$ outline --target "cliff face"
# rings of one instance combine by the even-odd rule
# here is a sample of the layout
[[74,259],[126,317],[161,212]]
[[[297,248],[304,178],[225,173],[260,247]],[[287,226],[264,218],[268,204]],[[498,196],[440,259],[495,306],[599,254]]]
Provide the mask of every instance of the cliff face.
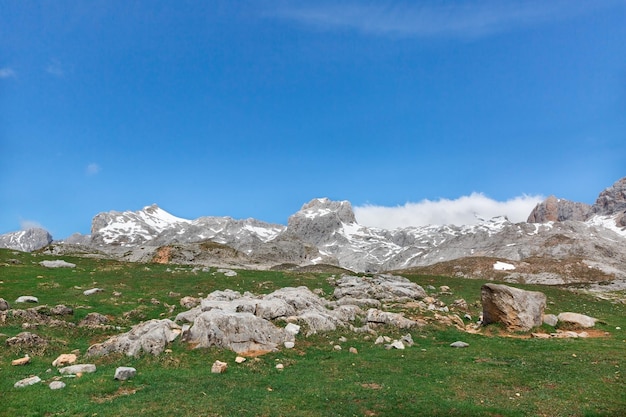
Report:
[[532,211],[527,220],[528,223],[536,223],[557,222],[569,220],[579,221],[583,221],[586,219],[591,207],[589,204],[574,202],[563,199],[559,199],[554,196],[550,196],[544,201],[538,204]]
[[[626,212],[626,176],[616,182],[610,187],[601,192],[593,206],[591,208],[591,214],[606,215],[619,215],[621,222],[625,222],[624,215]],[[626,226],[626,224],[622,223],[622,226]]]

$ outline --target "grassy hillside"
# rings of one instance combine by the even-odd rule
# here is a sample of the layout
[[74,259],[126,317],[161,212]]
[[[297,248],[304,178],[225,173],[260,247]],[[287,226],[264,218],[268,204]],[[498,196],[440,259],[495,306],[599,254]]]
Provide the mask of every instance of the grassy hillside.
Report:
[[[544,292],[548,298],[548,313],[574,311],[600,318],[598,337],[583,339],[534,339],[525,334],[507,335],[497,326],[490,326],[478,334],[469,334],[431,320],[434,314],[395,306],[413,319],[424,315],[431,325],[410,331],[416,344],[404,350],[387,350],[374,343],[374,337],[345,330],[307,337],[298,334],[296,348],[268,354],[238,365],[233,352],[216,349],[191,349],[177,339],[162,356],[130,358],[116,354],[100,358],[79,358],[79,363],[96,363],[98,372],[77,378],[62,378],[68,386],[55,392],[46,385],[60,374],[50,365],[58,355],[78,349],[83,355],[88,346],[129,329],[133,325],[151,318],[173,317],[182,310],[178,302],[183,295],[200,296],[221,288],[265,294],[285,286],[305,286],[323,291],[329,298],[334,288],[327,281],[330,273],[262,271],[239,271],[236,277],[228,277],[213,268],[207,271],[161,264],[126,264],[107,260],[61,257],[77,265],[74,269],[47,269],[38,262],[55,257],[0,250],[0,295],[16,309],[34,306],[13,303],[19,295],[38,296],[40,305],[66,304],[75,310],[67,321],[77,323],[91,311],[109,316],[111,328],[41,327],[29,330],[51,341],[47,347],[28,351],[5,346],[5,340],[22,332],[22,321],[9,317],[0,326],[0,416],[104,416],[129,415],[224,416],[398,416],[417,415],[440,416],[614,416],[626,414],[626,387],[622,373],[626,360],[626,307],[623,293],[606,300],[553,287],[517,286]],[[464,298],[474,319],[480,312],[480,287],[483,281],[431,276],[406,275],[450,306],[457,299]],[[138,372],[136,378],[123,382],[112,379],[117,366],[134,366]],[[13,387],[15,381],[36,374],[45,382],[19,389]],[[211,374],[211,364],[218,359],[230,363],[227,373]],[[380,328],[377,333],[396,338],[408,332],[391,328]],[[11,366],[11,361],[27,353],[33,358],[26,366]],[[449,344],[460,339],[470,344],[467,349],[452,349]],[[85,297],[83,290],[100,287],[105,291]],[[452,294],[437,294],[440,285],[450,286]],[[285,365],[282,371],[275,368],[277,362]],[[357,348],[358,354],[348,352],[350,347]]]

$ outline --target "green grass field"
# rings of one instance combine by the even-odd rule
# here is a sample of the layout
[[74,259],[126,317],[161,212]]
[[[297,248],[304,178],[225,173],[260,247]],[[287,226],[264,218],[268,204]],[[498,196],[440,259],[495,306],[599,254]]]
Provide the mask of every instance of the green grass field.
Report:
[[[56,257],[0,250],[0,295],[16,309],[34,306],[13,303],[20,295],[35,295],[41,305],[64,304],[73,308],[75,314],[65,320],[77,323],[90,312],[104,313],[119,330],[43,326],[29,330],[51,341],[46,348],[30,352],[6,346],[5,340],[22,332],[21,322],[9,316],[0,328],[0,416],[15,416],[375,416],[626,416],[626,386],[622,373],[626,360],[626,307],[623,292],[614,300],[601,300],[590,295],[554,287],[517,286],[544,292],[548,298],[547,314],[572,311],[600,318],[599,337],[583,339],[535,339],[523,334],[507,335],[497,326],[489,326],[480,334],[470,334],[434,323],[420,329],[410,329],[415,345],[404,350],[387,350],[374,343],[374,337],[343,330],[307,337],[298,334],[295,348],[265,355],[236,365],[234,352],[216,349],[193,349],[176,339],[162,356],[79,358],[79,363],[95,363],[98,372],[77,378],[62,378],[68,386],[58,391],[49,390],[48,383],[60,374],[50,364],[59,354],[78,349],[83,354],[90,345],[127,330],[133,325],[152,318],[171,318],[183,310],[178,303],[183,295],[197,296],[224,289],[268,293],[282,287],[304,285],[331,295],[334,288],[327,281],[329,274],[264,271],[239,271],[235,278],[182,266],[150,264],[129,264],[88,258]],[[454,294],[436,296],[449,305],[458,297],[466,300],[473,318],[480,314],[480,287],[485,281],[431,276],[405,276],[424,287],[448,285]],[[117,366],[134,366],[138,372],[136,378],[123,382],[112,379]],[[38,264],[45,259],[62,259],[77,264],[76,268],[47,269]],[[44,382],[24,388],[13,388],[15,381],[37,374]],[[230,363],[225,374],[211,374],[211,364],[217,359]],[[377,333],[397,338],[408,332],[391,328],[380,328]],[[11,366],[11,361],[30,353],[32,362],[24,366]],[[471,345],[465,349],[452,349],[449,344],[460,339]],[[84,297],[83,290],[99,286],[104,292]],[[276,370],[276,363],[283,363],[284,370]],[[358,354],[348,352],[349,347],[356,347]],[[407,316],[415,316],[418,311],[406,311]],[[333,348],[336,343],[344,348],[339,352]],[[338,342],[345,335],[347,342]]]

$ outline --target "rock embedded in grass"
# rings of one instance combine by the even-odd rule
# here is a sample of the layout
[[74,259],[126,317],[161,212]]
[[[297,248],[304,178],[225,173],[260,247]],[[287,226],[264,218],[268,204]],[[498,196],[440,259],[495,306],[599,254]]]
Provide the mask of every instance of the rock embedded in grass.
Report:
[[77,365],[72,365],[61,368],[58,369],[61,374],[75,374],[73,375],[88,373],[92,373],[97,371],[96,365],[92,364],[75,364]]
[[555,327],[559,321],[556,315],[552,314],[547,314],[543,316],[543,323],[550,326]]
[[1,298],[0,299],[0,311],[6,311],[10,309],[10,305],[9,304],[5,299]]
[[85,296],[89,296],[98,293],[103,292],[104,290],[100,288],[94,288],[90,289],[83,291],[83,293]]
[[21,388],[35,384],[41,382],[41,381],[40,377],[36,376],[30,376],[32,377],[25,378],[21,380],[16,382],[14,385],[15,388]]
[[64,382],[60,381],[53,381],[49,384],[49,388],[52,390],[57,390],[65,388],[66,384]]
[[76,362],[77,358],[76,354],[69,353],[71,354],[62,354],[60,355],[52,362],[52,366],[57,367],[65,365],[70,365]]
[[469,344],[465,342],[461,341],[457,341],[450,344],[450,347],[457,348],[464,348],[469,347]]
[[48,344],[47,340],[33,333],[29,332],[22,332],[17,335],[6,340],[6,346],[13,346],[23,348],[32,348],[45,346]]
[[223,361],[216,360],[213,364],[211,368],[211,373],[215,373],[220,374],[226,372],[228,365],[226,362],[221,362]]
[[131,367],[124,367],[124,366],[116,368],[114,378],[116,380],[124,381],[132,378],[137,375],[136,374],[137,372],[135,368]]
[[37,303],[39,302],[37,297],[33,296],[19,296],[15,301],[15,303]]
[[586,315],[577,313],[569,312],[560,313],[557,317],[559,322],[567,323],[579,326],[585,328],[587,328],[595,326],[597,319]]
[[48,268],[75,268],[77,264],[70,263],[63,260],[44,260],[39,263],[40,265],[45,267]]

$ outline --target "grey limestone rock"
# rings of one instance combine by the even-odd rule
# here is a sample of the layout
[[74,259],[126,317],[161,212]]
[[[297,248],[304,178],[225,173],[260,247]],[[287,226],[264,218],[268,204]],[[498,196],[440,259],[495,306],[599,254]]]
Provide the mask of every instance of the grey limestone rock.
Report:
[[576,325],[582,327],[586,328],[595,326],[597,319],[589,316],[577,313],[569,312],[562,312],[557,317],[559,322],[562,322]]
[[6,311],[10,309],[10,305],[9,304],[5,299],[1,298],[0,299],[0,311]]
[[136,374],[136,369],[132,367],[119,367],[115,369],[114,379],[117,380],[124,381],[133,378]]
[[37,376],[30,376],[32,377],[25,378],[21,380],[16,382],[14,385],[15,388],[21,388],[35,384],[41,382],[41,378]]
[[483,285],[481,289],[481,297],[483,309],[483,324],[498,323],[503,323],[510,331],[527,331],[542,324],[543,320],[543,315],[546,304],[546,297],[543,293],[534,291],[528,291],[504,285],[489,283]]
[[162,353],[166,345],[176,339],[182,331],[180,326],[168,319],[159,320],[155,319],[139,324],[135,326],[128,332],[113,337],[101,343],[95,344],[89,347],[86,354],[88,356],[100,356],[115,352],[123,353],[127,355],[137,357],[143,351],[150,354],[155,355]]
[[92,364],[74,364],[76,365],[71,365],[63,367],[58,369],[61,374],[68,374],[75,375],[81,373],[93,373],[97,371],[96,365]]
[[49,388],[52,390],[57,390],[65,388],[66,384],[64,382],[60,381],[56,380],[58,381],[53,381],[49,384]]
[[240,354],[258,351],[264,352],[276,350],[285,340],[285,331],[277,327],[269,321],[246,312],[228,312],[218,309],[212,309],[197,316],[185,340],[196,347],[206,347],[215,346],[229,349]]
[[75,268],[77,264],[70,263],[63,260],[44,260],[39,263],[40,265],[45,267],[48,268]]

